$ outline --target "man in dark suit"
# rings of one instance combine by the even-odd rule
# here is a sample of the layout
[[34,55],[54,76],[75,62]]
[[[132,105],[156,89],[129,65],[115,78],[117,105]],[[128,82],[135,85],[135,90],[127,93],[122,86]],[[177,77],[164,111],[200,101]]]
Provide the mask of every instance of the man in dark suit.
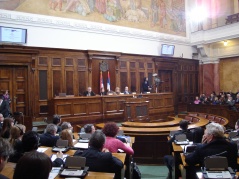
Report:
[[125,89],[124,94],[130,94],[132,93],[128,90],[128,86],[126,86]]
[[105,141],[105,136],[102,131],[95,131],[97,132],[93,133],[91,138],[90,139],[89,144],[89,148],[83,152],[81,156],[84,157],[86,157],[86,166],[90,167],[89,168],[89,171],[115,173],[115,179],[120,179],[121,177],[121,170],[123,167],[123,163],[117,158],[113,156],[112,155],[107,149],[103,149],[103,148]]
[[45,133],[40,135],[40,145],[42,146],[46,146],[51,147],[55,146],[57,141],[59,138],[59,136],[56,136],[57,128],[58,127],[54,124],[48,124],[46,128],[46,132]]
[[203,135],[202,144],[198,145],[193,153],[186,155],[185,158],[186,163],[189,165],[190,169],[190,173],[195,175],[196,170],[195,165],[197,164],[201,164],[199,165],[203,166],[205,157],[216,155],[223,156],[227,157],[229,167],[233,168],[231,169],[236,169],[237,167],[237,154],[238,150],[236,144],[228,141],[224,138],[224,130],[223,126],[217,123],[211,123],[207,125]]
[[83,92],[83,96],[95,96],[95,93],[93,92],[91,87],[88,87],[87,91]]
[[0,112],[4,117],[8,117],[9,113],[9,103],[1,98],[3,98],[2,94],[1,96],[0,94]]
[[[175,136],[182,134],[184,134],[186,135],[188,140],[191,141],[193,141],[193,133],[189,130],[188,129],[188,121],[186,120],[182,120],[179,122],[179,126],[182,130],[177,131],[173,136],[173,137],[170,138],[170,140],[168,140],[168,142],[170,145],[170,150],[173,151],[171,143],[174,142],[175,138]],[[169,171],[168,177],[169,179],[172,178],[172,171],[175,164],[175,173],[178,173],[175,175],[179,176],[181,173],[177,166],[178,166],[179,162],[179,159],[178,159],[175,161],[173,156],[171,155],[168,155],[164,156],[164,161],[167,166],[167,167]]]
[[[2,138],[0,138],[0,172],[2,171],[5,166],[5,165],[7,162],[8,158],[13,152],[13,150],[9,142],[6,140]],[[0,175],[0,179],[8,179],[7,177],[1,174]]]

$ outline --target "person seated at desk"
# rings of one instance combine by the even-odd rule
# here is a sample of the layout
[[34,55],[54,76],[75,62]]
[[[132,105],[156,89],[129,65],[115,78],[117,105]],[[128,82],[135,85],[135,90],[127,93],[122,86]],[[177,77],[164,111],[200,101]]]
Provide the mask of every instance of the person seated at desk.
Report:
[[205,157],[216,155],[221,156],[227,157],[228,162],[228,166],[232,168],[232,169],[236,169],[237,167],[237,156],[238,151],[237,146],[236,144],[228,141],[224,138],[224,127],[221,125],[217,123],[211,123],[207,125],[203,135],[202,144],[197,145],[195,151],[185,156],[185,160],[186,162],[189,166],[191,175],[194,176],[196,172],[196,168],[195,165],[200,164],[200,166],[203,166],[204,161]]
[[147,77],[144,77],[144,81],[142,83],[142,92],[145,93],[149,92],[152,88],[151,88],[149,84],[148,79]]
[[60,116],[56,114],[54,116],[53,114],[53,119],[52,123],[56,125],[57,127],[57,133],[61,132],[61,130],[62,130],[60,125],[61,123],[61,116]]
[[120,149],[122,150],[127,154],[132,155],[134,154],[134,150],[126,143],[124,143],[118,139],[116,139],[116,136],[119,130],[119,127],[115,124],[117,123],[111,122],[109,122],[105,124],[102,130],[103,132],[106,136],[106,141],[104,147],[109,150],[109,151],[113,153],[117,153],[119,148]]
[[59,138],[59,136],[56,136],[57,128],[58,127],[54,124],[48,124],[46,128],[46,132],[45,133],[40,135],[40,143],[43,147],[44,146],[52,147],[56,145],[56,142]]
[[83,96],[95,96],[95,93],[93,92],[91,87],[88,87],[87,91],[83,92]]
[[128,90],[128,86],[126,86],[125,89],[126,90],[122,93],[126,94],[130,94],[132,93]]
[[46,154],[35,151],[31,151],[23,155],[16,165],[16,167],[14,171],[13,179],[48,179],[50,173],[52,169],[52,164],[51,160]]
[[97,132],[93,133],[91,138],[90,139],[89,144],[89,148],[82,153],[81,155],[82,157],[86,157],[86,166],[90,167],[89,168],[89,171],[115,173],[115,179],[120,179],[121,177],[121,170],[123,167],[123,163],[119,159],[115,157],[107,150],[103,148],[104,146],[105,140],[105,136],[102,131],[95,131]]
[[[8,141],[8,140],[1,138],[0,139],[0,172],[2,171],[6,164],[9,156],[13,153],[13,150],[9,142]],[[7,177],[1,174],[0,175],[0,179],[8,179]]]
[[92,124],[86,124],[86,126],[85,124],[83,128],[82,128],[80,133],[87,133],[92,134],[96,131],[94,125]]
[[[171,143],[174,142],[176,134],[177,135],[182,134],[186,134],[187,138],[189,141],[193,141],[193,133],[189,130],[188,129],[188,121],[186,120],[182,120],[179,122],[179,126],[182,130],[179,131],[174,134],[173,137],[168,140],[169,145],[170,143],[170,147],[171,149],[169,150],[173,151]],[[179,161],[180,160],[175,161],[173,156],[171,155],[168,155],[164,156],[164,161],[169,171],[168,176],[168,178],[172,178],[172,171],[175,164],[175,172],[177,172],[177,175],[180,176],[181,174],[180,170],[178,169]]]
[[71,130],[65,129],[61,132],[61,137],[59,137],[63,140],[67,140],[68,141],[68,145],[69,147],[73,147],[74,146],[73,143],[73,135]]
[[7,139],[11,138],[10,137],[10,132],[11,128],[14,124],[14,119],[12,118],[5,118],[3,122],[2,129],[0,133],[0,137]]
[[116,95],[120,95],[121,91],[120,93],[120,89],[121,88],[117,87],[116,86],[114,94]]
[[104,88],[103,86],[100,90],[100,94],[98,95],[102,96],[107,95],[107,93]]

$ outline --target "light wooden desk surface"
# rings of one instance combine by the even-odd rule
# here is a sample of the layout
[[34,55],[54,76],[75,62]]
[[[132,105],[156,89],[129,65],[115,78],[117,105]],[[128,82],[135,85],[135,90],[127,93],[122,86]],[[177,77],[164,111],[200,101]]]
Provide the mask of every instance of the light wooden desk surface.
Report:
[[[85,179],[113,179],[115,174],[113,173],[96,172],[93,172],[89,171],[87,177],[86,175]],[[14,178],[13,177],[14,169],[16,165],[15,163],[8,162],[5,166],[1,173],[3,175],[9,178],[10,179]],[[59,175],[54,179],[62,179]]]

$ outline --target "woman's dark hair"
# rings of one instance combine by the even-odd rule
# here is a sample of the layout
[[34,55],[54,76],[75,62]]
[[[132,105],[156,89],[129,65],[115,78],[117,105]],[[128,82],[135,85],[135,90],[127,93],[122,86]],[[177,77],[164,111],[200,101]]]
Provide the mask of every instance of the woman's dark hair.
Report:
[[29,152],[33,150],[37,150],[39,143],[40,137],[39,139],[39,134],[37,132],[33,131],[28,131],[23,135],[22,140],[22,145],[24,152]]
[[181,120],[179,123],[180,128],[183,130],[187,130],[188,128],[188,121],[186,120]]
[[91,133],[92,132],[92,128],[93,124],[86,124],[84,127],[85,134],[86,133]]
[[22,156],[16,165],[15,171],[14,172],[13,179],[48,179],[50,171],[51,171],[52,167],[52,162],[51,160],[46,154],[35,151],[34,151],[26,153]]
[[93,133],[90,139],[89,144],[90,147],[93,147],[100,150],[103,148],[105,141],[105,136],[103,132],[101,131],[95,131],[97,132]]
[[61,121],[61,117],[59,115],[55,114],[53,117],[53,119],[52,123],[56,125],[60,123]]
[[116,124],[117,123],[111,122],[107,123],[106,123],[103,128],[102,130],[105,135],[111,137],[115,137],[118,132],[119,128]]
[[9,138],[10,136],[10,130],[12,126],[12,124],[14,121],[14,119],[12,118],[5,118],[3,122],[2,130],[1,131],[0,136],[4,138]]

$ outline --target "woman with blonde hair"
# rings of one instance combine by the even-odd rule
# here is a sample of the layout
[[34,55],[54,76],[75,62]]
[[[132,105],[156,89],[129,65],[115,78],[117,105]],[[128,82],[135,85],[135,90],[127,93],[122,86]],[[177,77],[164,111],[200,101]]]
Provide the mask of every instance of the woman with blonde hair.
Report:
[[64,140],[68,140],[68,145],[69,147],[73,147],[74,146],[73,143],[73,135],[71,131],[72,130],[64,129],[61,133],[61,139]]
[[13,118],[5,118],[3,122],[3,124],[2,129],[0,133],[0,137],[7,139],[9,139],[10,135],[10,130],[13,125],[14,125],[14,121]]
[[24,125],[20,124],[16,125],[15,125],[11,127],[10,132],[10,139],[9,141],[12,146],[14,150],[14,154],[9,157],[9,161],[12,162],[17,163],[20,158],[21,157],[23,153],[22,139],[24,132],[25,134],[26,127]]

